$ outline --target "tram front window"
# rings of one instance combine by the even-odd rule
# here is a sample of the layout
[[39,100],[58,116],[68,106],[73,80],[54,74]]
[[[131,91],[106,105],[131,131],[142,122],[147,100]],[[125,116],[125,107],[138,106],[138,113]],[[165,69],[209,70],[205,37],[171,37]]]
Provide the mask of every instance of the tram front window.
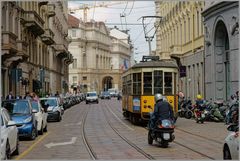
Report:
[[164,74],[164,78],[165,82],[164,83],[164,87],[165,95],[172,95],[173,94],[172,89],[172,73],[170,72],[165,72]]
[[159,93],[161,93],[162,95],[163,91],[163,87],[162,89],[163,81],[163,72],[161,71],[154,71],[154,94]]
[[144,72],[144,94],[147,95],[152,95],[152,72]]

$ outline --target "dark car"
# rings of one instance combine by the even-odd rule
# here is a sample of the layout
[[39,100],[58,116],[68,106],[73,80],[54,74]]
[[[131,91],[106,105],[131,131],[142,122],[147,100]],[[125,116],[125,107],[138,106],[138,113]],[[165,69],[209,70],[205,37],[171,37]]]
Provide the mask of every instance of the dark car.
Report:
[[103,97],[102,95],[103,99],[110,99],[111,97],[110,93],[108,91],[104,91],[106,92],[103,92]]

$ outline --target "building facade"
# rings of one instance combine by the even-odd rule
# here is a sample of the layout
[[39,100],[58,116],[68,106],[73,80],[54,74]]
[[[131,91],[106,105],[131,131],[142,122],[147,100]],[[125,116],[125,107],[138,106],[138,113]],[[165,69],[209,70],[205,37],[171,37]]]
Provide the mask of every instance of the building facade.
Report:
[[121,90],[121,75],[122,71],[121,66],[124,62],[125,59],[129,65],[130,59],[130,45],[120,38],[126,39],[124,33],[118,34],[121,37],[119,38],[115,35],[117,31],[113,31],[112,34],[110,32],[103,22],[85,22],[85,23],[70,15],[69,16],[69,34],[71,38],[71,42],[69,46],[69,51],[73,53],[74,59],[73,63],[69,69],[69,81],[71,85],[71,91],[78,91],[82,92],[93,91],[93,90],[98,92],[112,88],[116,89]]
[[223,2],[217,2],[217,1],[208,4],[202,14],[204,18],[205,34],[205,62],[206,66],[205,75],[206,98],[208,99],[212,98],[214,100],[229,100],[232,94],[239,90],[239,1]]
[[[64,28],[64,20],[55,25],[60,29],[59,32],[54,31],[54,26],[50,26],[57,17],[62,17],[64,12],[67,13],[67,10],[58,10],[58,8],[67,8],[67,3],[63,2],[53,2],[53,3],[32,1],[26,2],[6,2],[1,2],[2,38],[2,52],[1,54],[2,58],[1,65],[2,85],[2,96],[5,97],[11,90],[15,96],[24,96],[27,91],[31,92],[33,91],[39,94],[43,94],[49,92],[55,93],[56,91],[63,92],[63,83],[57,81],[58,80],[67,80],[68,76],[64,70],[72,60],[71,54],[67,50],[67,42],[66,45],[66,49],[61,51],[60,53],[64,53],[68,56],[63,57],[58,55],[59,50],[54,47],[59,44],[58,40],[65,41],[67,36],[63,37],[63,34],[67,35],[67,28]],[[52,79],[51,73],[55,73],[56,81],[53,80]],[[51,88],[52,84],[57,84],[57,87]],[[65,22],[67,25],[67,18],[65,14]],[[55,63],[55,67],[51,65]]]
[[156,16],[160,16],[162,17],[161,21],[155,23],[160,23],[159,27],[156,34],[156,52],[155,54],[160,56],[160,59],[169,59],[173,58],[177,60],[179,66],[179,70],[183,70],[183,74],[180,74],[180,78],[178,84],[178,90],[184,92],[185,97],[190,97],[191,99],[195,99],[196,95],[200,94],[204,96],[204,27],[201,14],[205,5],[205,1],[177,1],[173,2],[163,1],[155,1],[156,7]]

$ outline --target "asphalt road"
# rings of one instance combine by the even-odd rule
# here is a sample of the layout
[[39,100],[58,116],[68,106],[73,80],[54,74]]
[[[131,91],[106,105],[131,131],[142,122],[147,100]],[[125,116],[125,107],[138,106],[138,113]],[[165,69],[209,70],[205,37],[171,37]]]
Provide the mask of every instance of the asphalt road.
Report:
[[[176,124],[175,134],[176,138],[174,142],[170,143],[169,148],[161,148],[155,143],[152,145],[148,145],[147,140],[147,131],[145,127],[132,125],[129,121],[122,116],[121,109],[121,102],[113,98],[110,100],[100,100],[99,104],[85,104],[85,102],[76,105],[65,111],[61,122],[52,122],[48,123],[48,132],[43,135],[39,135],[37,139],[33,141],[24,140],[20,141],[20,154],[11,158],[16,160],[23,159],[43,159],[47,160],[52,159],[58,160],[59,159],[75,160],[80,159],[92,159],[94,155],[95,159],[149,159],[143,154],[138,151],[143,151],[154,159],[206,159],[222,159],[222,150],[224,139],[227,135],[226,125],[224,123],[206,122],[203,124],[197,124],[194,120],[190,120],[179,118]],[[92,151],[93,156],[88,152]]]

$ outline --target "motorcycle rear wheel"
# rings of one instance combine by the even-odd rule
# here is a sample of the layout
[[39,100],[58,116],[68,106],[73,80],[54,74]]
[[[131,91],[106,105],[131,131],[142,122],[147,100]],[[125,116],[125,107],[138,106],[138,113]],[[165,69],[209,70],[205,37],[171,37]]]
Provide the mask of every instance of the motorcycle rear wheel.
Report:
[[153,139],[151,135],[151,130],[149,130],[148,135],[148,144],[151,145],[153,144]]

